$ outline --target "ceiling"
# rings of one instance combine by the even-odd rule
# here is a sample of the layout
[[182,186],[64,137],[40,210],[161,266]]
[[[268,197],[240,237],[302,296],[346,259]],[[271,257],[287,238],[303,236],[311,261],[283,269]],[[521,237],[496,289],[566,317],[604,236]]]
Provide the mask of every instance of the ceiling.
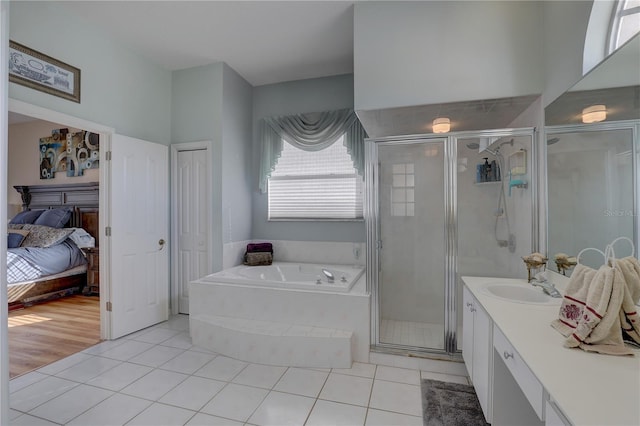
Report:
[[134,50],[151,61],[169,70],[178,70],[223,61],[254,86],[287,81],[343,74],[353,72],[353,1],[174,1],[68,1],[60,3],[79,18]]

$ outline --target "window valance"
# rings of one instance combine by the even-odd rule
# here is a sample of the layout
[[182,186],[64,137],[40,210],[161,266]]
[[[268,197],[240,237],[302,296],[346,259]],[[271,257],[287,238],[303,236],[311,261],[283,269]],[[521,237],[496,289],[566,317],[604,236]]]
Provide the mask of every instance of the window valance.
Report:
[[283,140],[304,151],[319,151],[331,145],[344,135],[344,143],[359,174],[363,176],[364,168],[364,140],[367,136],[365,131],[353,110],[347,109],[340,110],[284,116],[267,117],[260,120],[258,137],[262,146],[262,152],[260,164],[259,189],[265,193],[267,189],[267,182],[278,161],[283,147]]

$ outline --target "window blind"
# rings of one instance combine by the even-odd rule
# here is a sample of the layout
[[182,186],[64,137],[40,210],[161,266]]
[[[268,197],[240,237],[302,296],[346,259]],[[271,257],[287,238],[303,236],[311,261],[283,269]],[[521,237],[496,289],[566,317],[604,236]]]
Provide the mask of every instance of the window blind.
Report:
[[285,142],[280,158],[269,180],[268,198],[269,202],[269,219],[357,219],[363,217],[363,204],[362,200],[363,184],[343,143],[343,137],[322,151],[303,151]]

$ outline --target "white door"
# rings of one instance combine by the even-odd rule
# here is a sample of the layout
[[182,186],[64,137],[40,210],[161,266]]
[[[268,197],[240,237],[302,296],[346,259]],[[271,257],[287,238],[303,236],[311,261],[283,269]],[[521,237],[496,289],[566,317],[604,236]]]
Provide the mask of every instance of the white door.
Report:
[[208,274],[208,236],[207,213],[208,188],[207,155],[207,149],[177,151],[177,167],[176,186],[177,216],[175,221],[177,228],[177,271],[178,301],[180,313],[189,313],[189,297],[188,292],[189,282]]
[[169,231],[169,207],[168,146],[119,135],[113,135],[111,150],[111,290],[111,338],[117,338],[168,319],[169,293],[169,250],[167,242]]

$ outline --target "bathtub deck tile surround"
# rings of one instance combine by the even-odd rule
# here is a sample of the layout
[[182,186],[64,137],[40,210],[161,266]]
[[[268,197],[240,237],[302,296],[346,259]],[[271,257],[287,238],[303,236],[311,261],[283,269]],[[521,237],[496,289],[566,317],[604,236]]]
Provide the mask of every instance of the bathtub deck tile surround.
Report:
[[[84,383],[55,377],[57,369],[34,371],[10,381],[12,425],[59,424],[102,425],[164,424],[175,425],[223,424],[227,425],[248,423],[258,425],[294,423],[309,425],[323,424],[368,425],[423,425],[416,401],[420,401],[419,386],[414,384],[416,377],[433,377],[441,380],[458,382],[467,378],[459,371],[460,363],[428,360],[414,360],[416,366],[401,365],[404,357],[380,356],[381,365],[356,362],[348,369],[316,369],[277,367],[248,363],[222,356],[195,346],[190,346],[188,351],[158,367],[145,366],[125,361]],[[117,360],[138,350],[102,351],[94,348],[60,364],[68,367],[92,359]],[[157,329],[183,329],[172,339],[185,343],[190,342],[189,332],[184,329],[188,317],[180,316],[136,334],[135,339]],[[90,388],[82,412],[78,410],[77,393]],[[133,339],[127,336],[103,347],[115,348]],[[131,383],[121,374],[127,371],[136,372]],[[166,341],[151,345],[162,353]],[[146,337],[150,338],[163,334],[156,332]],[[345,392],[346,387],[354,392]]]

